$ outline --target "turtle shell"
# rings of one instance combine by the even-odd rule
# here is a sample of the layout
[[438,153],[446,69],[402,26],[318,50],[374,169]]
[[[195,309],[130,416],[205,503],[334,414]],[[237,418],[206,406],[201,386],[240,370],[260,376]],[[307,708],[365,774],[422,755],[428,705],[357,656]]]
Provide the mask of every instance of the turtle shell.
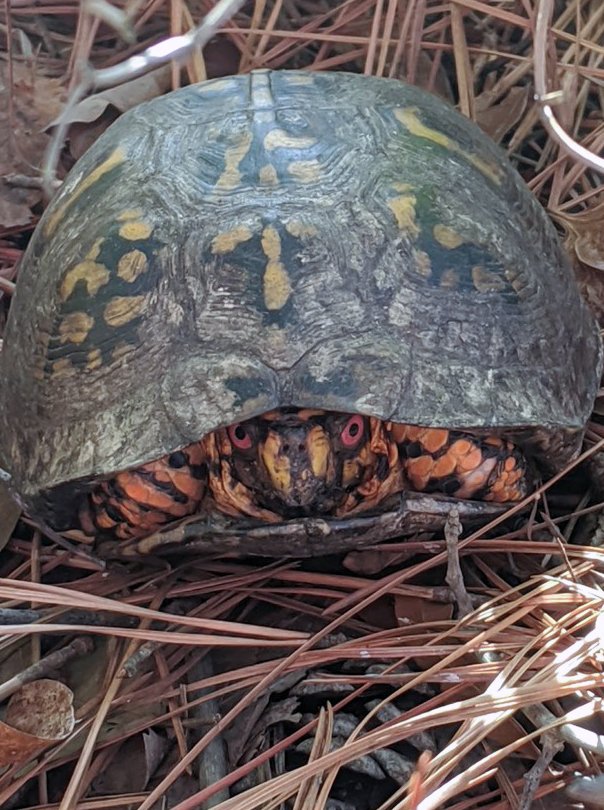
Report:
[[580,295],[551,223],[497,147],[474,125],[436,97],[398,81],[349,74],[261,71],[191,86],[142,105],[120,117],[74,167],[39,224],[21,267],[2,354],[0,461],[14,490],[33,511],[50,513],[53,494],[66,482],[89,480],[135,466],[185,446],[218,427],[285,406],[331,409],[422,425],[510,433],[552,467],[563,464],[577,449],[600,380],[601,348],[596,326]]

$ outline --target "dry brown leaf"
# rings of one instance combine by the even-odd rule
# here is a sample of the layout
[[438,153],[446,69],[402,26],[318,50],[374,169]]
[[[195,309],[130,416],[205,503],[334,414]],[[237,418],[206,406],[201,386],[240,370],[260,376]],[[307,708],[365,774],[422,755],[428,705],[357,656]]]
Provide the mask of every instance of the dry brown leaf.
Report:
[[41,75],[38,68],[15,62],[13,66],[13,84],[10,88],[6,66],[0,63],[0,143],[7,145],[0,153],[0,225],[9,228],[26,225],[33,219],[31,208],[42,199],[41,191],[34,188],[19,188],[10,185],[3,180],[6,175],[21,174],[31,178],[38,175],[49,137],[43,130],[60,111],[63,99],[63,89],[59,80]]
[[[502,748],[513,743],[524,736],[525,732],[520,723],[515,718],[511,718],[489,730],[487,737],[491,744],[496,743],[495,748]],[[516,753],[535,761],[539,755],[539,750],[533,741],[528,741],[518,748]]]
[[144,733],[136,735],[125,741],[111,761],[108,767],[93,781],[92,788],[93,794],[101,795],[138,792],[145,789],[150,779],[157,769],[166,752],[167,740],[151,729]]
[[496,143],[500,143],[508,131],[514,127],[522,118],[526,110],[530,91],[528,86],[513,86],[501,101],[493,103],[493,99],[497,96],[494,91],[486,91],[475,98],[475,120],[479,125]]
[[559,212],[553,212],[554,219],[564,228],[566,235],[565,246],[569,252],[574,252],[579,260],[584,264],[598,270],[604,270],[604,199],[601,202],[578,214],[567,214]]
[[[85,98],[74,107],[66,117],[69,124],[68,138],[70,142],[70,152],[75,159],[79,158],[113,122],[119,115],[143,102],[157,97],[170,89],[171,77],[171,65],[165,65],[155,71]],[[56,125],[56,119],[50,126]]]
[[42,198],[39,192],[30,190],[12,188],[0,178],[0,227],[13,228],[27,225],[31,222],[33,217],[30,206]]
[[436,621],[447,621],[451,619],[453,614],[453,605],[448,603],[436,602],[407,595],[395,596],[394,603],[395,615],[398,621],[406,624],[412,624]]
[[603,272],[604,268],[604,200],[579,214],[569,214],[558,212],[552,212],[553,217],[565,230],[565,247],[569,255],[574,258],[575,271],[582,294],[596,316],[600,324],[604,326],[604,276]]
[[[140,77],[90,96],[78,103],[66,118],[70,124],[68,135],[70,153],[77,161],[119,115],[143,102],[154,98],[171,90],[172,66],[168,64]],[[217,37],[205,47],[204,54],[208,79],[237,72],[239,50],[223,37]],[[57,124],[56,119],[50,126]]]
[[75,722],[73,707],[73,695],[70,689],[60,682],[48,679],[43,679],[27,684],[10,698],[3,723],[0,721],[0,767],[22,762],[64,739],[72,732]]
[[343,564],[346,569],[352,572],[364,575],[370,575],[378,573],[391,566],[399,565],[414,555],[412,552],[390,551],[386,548],[382,549],[377,548],[358,551],[353,551],[348,553],[344,559]]

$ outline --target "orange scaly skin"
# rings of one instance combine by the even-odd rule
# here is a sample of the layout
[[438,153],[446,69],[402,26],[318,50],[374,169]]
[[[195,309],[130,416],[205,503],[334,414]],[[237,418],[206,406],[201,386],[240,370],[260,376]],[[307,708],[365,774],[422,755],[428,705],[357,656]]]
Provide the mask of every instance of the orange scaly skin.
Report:
[[[519,501],[530,491],[530,477],[526,459],[513,443],[497,437],[480,437],[457,431],[383,422],[374,418],[328,412],[293,409],[268,413],[237,426],[221,429],[181,450],[97,484],[80,515],[82,529],[89,533],[110,533],[122,540],[147,536],[171,521],[198,512],[205,497],[207,506],[233,516],[248,516],[272,524],[288,518],[319,514],[344,516],[373,509],[388,496],[402,490],[445,494],[452,497],[501,503]],[[348,435],[347,443],[341,440],[353,420],[357,433]],[[234,430],[250,435],[241,442]]]
[[510,442],[496,437],[478,437],[460,432],[398,424],[392,424],[391,434],[398,445],[403,467],[412,491],[442,492],[453,497],[482,500],[501,503],[521,500],[529,492],[529,485],[526,460],[517,447]]
[[143,537],[161,528],[164,524],[197,511],[205,494],[207,485],[207,473],[202,445],[199,441],[183,449],[133,470],[121,472],[112,479],[101,482],[89,496],[89,501],[80,514],[82,528],[89,533],[96,529],[123,539]]

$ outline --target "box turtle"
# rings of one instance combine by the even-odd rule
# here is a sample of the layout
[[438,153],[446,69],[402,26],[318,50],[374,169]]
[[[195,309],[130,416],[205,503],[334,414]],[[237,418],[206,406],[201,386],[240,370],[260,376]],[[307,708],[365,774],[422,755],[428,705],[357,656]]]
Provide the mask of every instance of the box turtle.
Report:
[[235,549],[253,553],[303,555],[333,551],[441,524],[455,502],[463,520],[487,519],[528,494],[537,476],[557,470],[578,452],[601,372],[601,347],[597,327],[582,301],[551,223],[502,154],[478,128],[439,99],[398,81],[342,73],[258,72],[194,85],[141,105],[116,121],[74,167],[40,222],[22,264],[2,352],[0,463],[10,487],[31,514],[57,530],[75,529],[106,539],[125,555],[176,548]]

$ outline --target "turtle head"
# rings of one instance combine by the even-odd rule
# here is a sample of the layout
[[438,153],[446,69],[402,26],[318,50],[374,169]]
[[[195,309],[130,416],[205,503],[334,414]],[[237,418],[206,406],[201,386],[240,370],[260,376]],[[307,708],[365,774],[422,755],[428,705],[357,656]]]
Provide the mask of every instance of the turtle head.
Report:
[[376,458],[370,446],[369,418],[358,414],[347,414],[306,409],[282,409],[230,426],[220,431],[221,464],[220,471],[224,479],[225,463],[232,481],[231,492],[235,492],[238,485],[258,508],[269,510],[282,518],[330,514],[341,504],[351,489],[357,486],[371,473]]

